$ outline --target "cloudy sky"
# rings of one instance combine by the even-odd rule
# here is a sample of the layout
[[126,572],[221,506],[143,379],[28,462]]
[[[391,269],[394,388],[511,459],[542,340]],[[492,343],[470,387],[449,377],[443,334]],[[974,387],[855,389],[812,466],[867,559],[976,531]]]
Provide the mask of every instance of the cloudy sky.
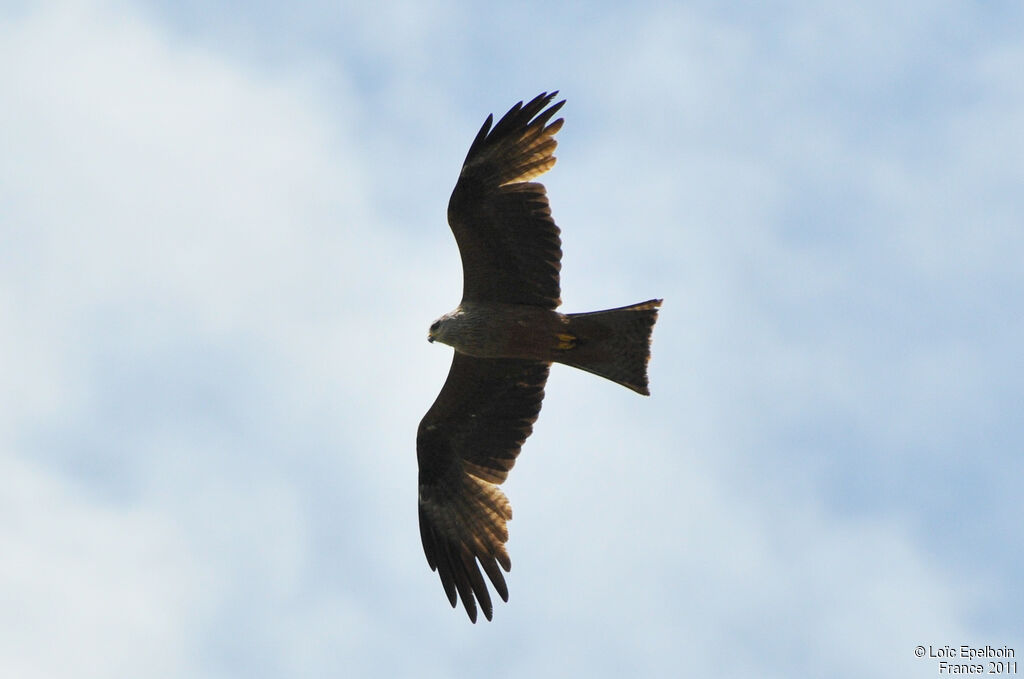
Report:
[[[914,646],[1007,645],[1024,654],[1024,538],[1021,531],[1024,428],[1024,13],[1019,2],[631,3],[474,5],[454,2],[278,3],[18,1],[0,3],[0,672],[5,677],[561,676],[938,677],[938,659],[914,657]],[[665,297],[654,339],[649,400],[594,376],[555,366],[540,419],[505,489],[512,501],[510,600],[477,626],[451,608],[422,554],[416,520],[415,428],[446,376],[451,350],[424,341],[427,325],[459,301],[459,258],[443,214],[465,150],[486,115],[553,88],[566,98],[557,167],[544,178],[564,240],[563,309],[576,312]]]

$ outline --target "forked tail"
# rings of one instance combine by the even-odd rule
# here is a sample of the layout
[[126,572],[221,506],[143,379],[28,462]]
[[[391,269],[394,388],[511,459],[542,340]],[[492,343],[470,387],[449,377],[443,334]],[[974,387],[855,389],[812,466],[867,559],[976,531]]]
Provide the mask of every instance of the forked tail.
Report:
[[662,299],[655,299],[625,307],[586,313],[568,314],[569,324],[567,329],[572,338],[572,345],[556,361],[590,372],[618,383],[641,394],[649,395],[647,369],[652,331]]

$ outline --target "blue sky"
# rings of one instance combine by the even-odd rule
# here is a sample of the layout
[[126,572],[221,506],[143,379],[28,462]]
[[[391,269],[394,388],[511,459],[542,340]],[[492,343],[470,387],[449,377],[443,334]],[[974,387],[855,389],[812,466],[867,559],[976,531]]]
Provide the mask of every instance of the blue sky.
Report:
[[[310,3],[285,10],[269,4],[76,1],[0,6],[0,450],[0,675],[26,677],[534,676],[933,677],[938,661],[913,657],[915,645],[1007,645],[1024,652],[1021,509],[1024,385],[1024,108],[1022,11],[1018,3],[655,3],[489,7],[450,2]],[[449,606],[421,551],[416,520],[414,429],[445,378],[450,352],[424,340],[428,324],[459,301],[459,258],[443,214],[467,146],[486,115],[552,88],[567,98],[556,167],[544,178],[563,237],[563,309],[576,312],[665,297],[654,339],[650,398],[556,365],[539,422],[505,488],[512,502],[510,601],[477,626]]]

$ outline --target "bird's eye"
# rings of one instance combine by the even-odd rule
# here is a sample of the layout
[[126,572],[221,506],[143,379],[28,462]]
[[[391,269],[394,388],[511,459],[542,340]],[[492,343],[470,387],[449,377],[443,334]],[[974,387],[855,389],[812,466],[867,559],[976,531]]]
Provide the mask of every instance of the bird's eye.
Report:
[[435,332],[439,329],[440,321],[434,321],[430,327],[430,332]]

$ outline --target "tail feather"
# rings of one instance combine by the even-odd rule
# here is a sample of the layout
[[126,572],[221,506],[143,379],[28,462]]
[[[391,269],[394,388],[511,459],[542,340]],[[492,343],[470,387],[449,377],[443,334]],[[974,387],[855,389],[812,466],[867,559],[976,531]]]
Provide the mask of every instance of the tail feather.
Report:
[[647,370],[652,332],[662,300],[656,299],[629,306],[600,311],[567,315],[569,321],[568,332],[574,339],[573,346],[556,359],[558,362],[581,369],[611,380],[643,395],[649,395]]

